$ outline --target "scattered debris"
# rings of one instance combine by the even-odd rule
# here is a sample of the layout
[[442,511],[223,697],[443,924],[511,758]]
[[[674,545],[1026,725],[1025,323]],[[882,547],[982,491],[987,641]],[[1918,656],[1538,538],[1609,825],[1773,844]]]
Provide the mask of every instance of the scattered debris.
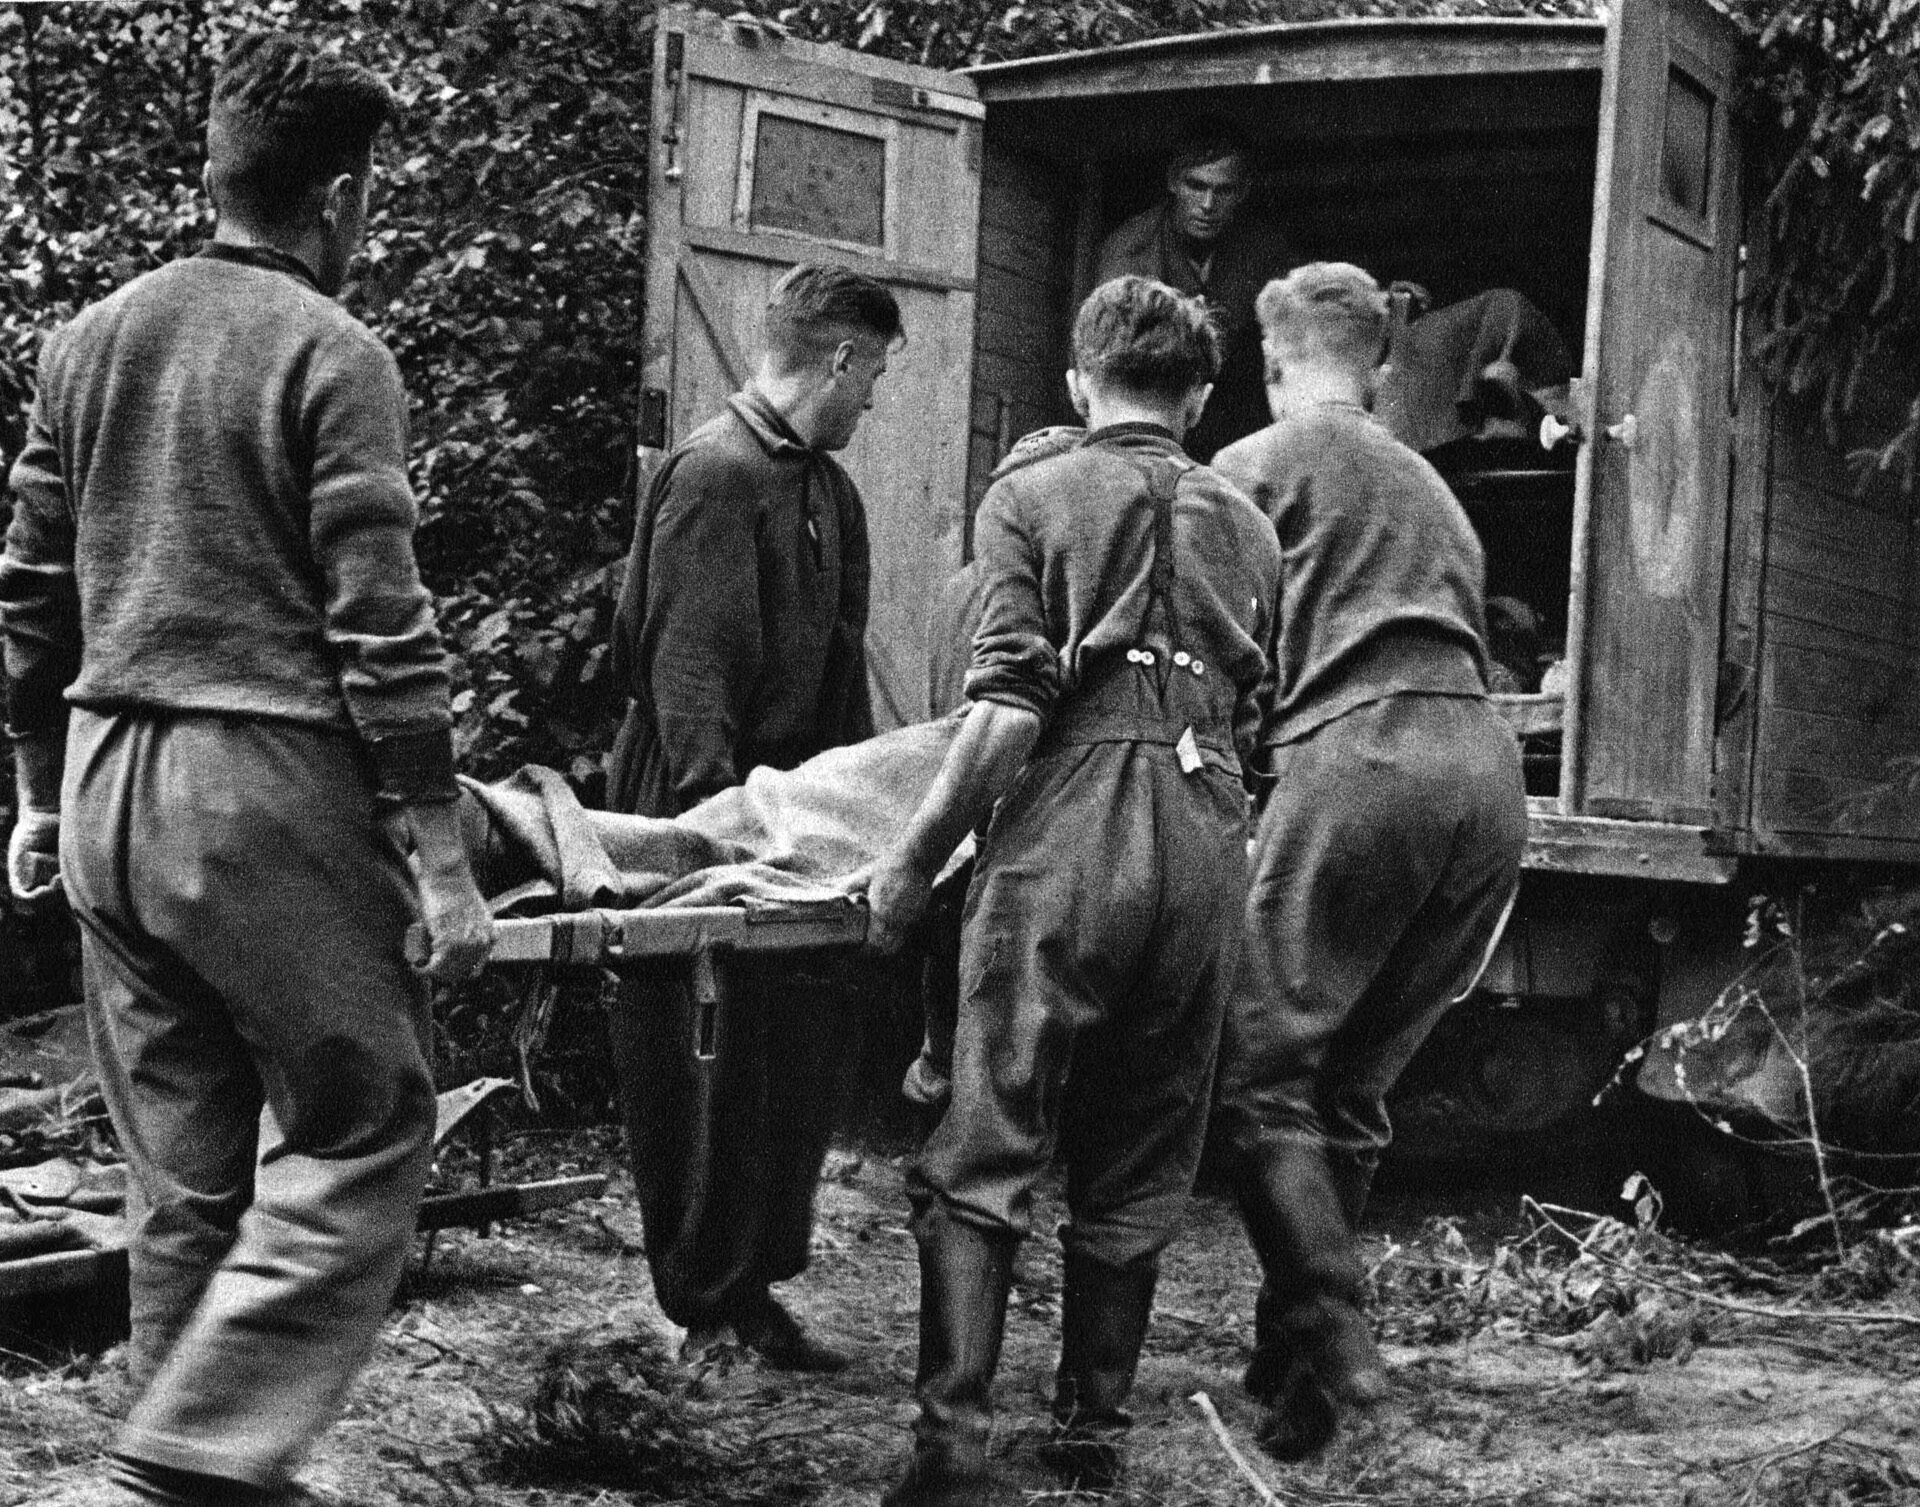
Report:
[[795,1507],[818,1497],[821,1482],[803,1444],[794,1436],[777,1437],[739,1405],[697,1398],[690,1392],[691,1374],[673,1360],[664,1344],[645,1330],[619,1336],[577,1335],[555,1345],[542,1364],[523,1420],[497,1420],[497,1435],[487,1442],[497,1474],[510,1483],[594,1484],[617,1488],[632,1503],[673,1503],[691,1507]]

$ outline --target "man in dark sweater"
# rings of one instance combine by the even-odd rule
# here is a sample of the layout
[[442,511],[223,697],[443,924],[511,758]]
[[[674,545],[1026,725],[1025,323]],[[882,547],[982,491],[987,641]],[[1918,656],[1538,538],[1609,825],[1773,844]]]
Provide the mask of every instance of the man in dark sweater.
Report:
[[411,548],[416,509],[405,478],[405,399],[388,350],[332,300],[364,232],[372,141],[393,109],[390,93],[366,70],[274,36],[241,38],[230,51],[213,93],[207,176],[219,227],[204,253],[143,276],[47,338],[0,571],[0,617],[21,810],[8,855],[14,893],[45,893],[52,856],[82,929],[88,1019],[103,1093],[138,1193],[130,1256],[132,1410],[114,1447],[113,1481],[85,1488],[80,1501],[209,1507],[280,1500],[290,1475],[337,1411],[387,1309],[412,1232],[435,1124],[426,987],[403,956],[409,922],[425,919],[436,978],[466,978],[484,962],[492,931],[457,829],[445,658]]
[[1326,1442],[1341,1407],[1368,1407],[1385,1397],[1386,1377],[1359,1306],[1363,1272],[1352,1234],[1390,1130],[1383,1097],[1447,1005],[1471,984],[1516,885],[1527,826],[1517,741],[1485,696],[1482,550],[1464,513],[1428,462],[1389,435],[1368,411],[1387,328],[1387,298],[1360,268],[1317,262],[1266,288],[1258,303],[1276,423],[1221,452],[1215,465],[1253,497],[1274,524],[1285,559],[1273,705],[1261,738],[1271,789],[1256,836],[1246,961],[1223,1032],[1220,1103],[1234,1186],[1263,1274],[1247,1388],[1269,1406],[1262,1443],[1289,1459]]
[[1220,353],[1204,304],[1144,278],[1125,277],[1097,288],[1076,317],[1070,388],[1090,427],[1079,445],[1006,470],[983,499],[974,537],[985,585],[961,731],[922,807],[870,877],[873,940],[887,948],[926,911],[933,879],[964,835],[991,812],[967,902],[950,1107],[908,1177],[920,1258],[921,1317],[914,1455],[885,1501],[891,1507],[979,1507],[1022,1500],[988,1469],[990,1402],[1016,1248],[1031,1226],[1033,1193],[1057,1145],[1067,1164],[1062,1341],[1048,1454],[1071,1488],[1102,1491],[1116,1483],[1131,1380],[1147,1333],[1160,1258],[1188,1198],[1203,1138],[1221,1014],[1240,948],[1247,820],[1241,761],[1252,752],[1280,563],[1271,531],[1245,498],[1182,454],[1178,438],[1201,411]]
[[1172,146],[1165,174],[1165,198],[1111,230],[1099,248],[1094,277],[1095,284],[1126,274],[1146,276],[1207,301],[1222,335],[1222,367],[1205,410],[1184,444],[1189,454],[1205,462],[1220,448],[1267,423],[1255,300],[1260,290],[1298,262],[1283,231],[1269,219],[1245,212],[1254,182],[1250,147],[1243,138],[1222,122],[1199,117],[1185,124]]
[[[807,264],[786,273],[770,294],[764,350],[752,383],[670,454],[641,507],[611,645],[614,676],[632,700],[608,765],[609,806],[641,815],[675,816],[763,765],[788,770],[820,752],[872,735],[864,650],[869,594],[868,534],[860,495],[832,454],[849,445],[902,328],[897,302],[883,285],[843,267]],[[777,1365],[831,1369],[843,1359],[810,1339],[768,1290],[806,1267],[814,1192],[852,1055],[829,988],[793,979],[790,966],[723,965],[718,1005],[704,1013],[687,987],[628,988],[611,1022],[656,1295],[667,1317],[687,1328],[690,1357],[736,1341]]]

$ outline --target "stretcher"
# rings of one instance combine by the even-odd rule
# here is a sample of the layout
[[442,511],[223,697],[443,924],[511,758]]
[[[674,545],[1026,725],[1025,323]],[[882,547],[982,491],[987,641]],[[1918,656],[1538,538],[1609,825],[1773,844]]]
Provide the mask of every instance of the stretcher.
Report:
[[[631,976],[668,963],[687,965],[698,1016],[696,1052],[712,1057],[717,1017],[725,988],[724,956],[737,953],[785,953],[857,946],[865,939],[869,912],[863,901],[837,897],[805,901],[745,899],[728,905],[589,910],[497,919],[489,967],[542,968],[554,979],[570,971],[608,970]],[[605,1175],[553,1179],[538,1184],[493,1184],[493,1145],[485,1105],[497,1094],[513,1086],[507,1079],[487,1078],[442,1096],[436,1145],[469,1119],[479,1132],[480,1188],[426,1197],[420,1211],[419,1228],[425,1232],[460,1225],[483,1230],[493,1222],[601,1195],[608,1184]],[[418,964],[429,952],[424,930],[416,925],[407,936],[408,955]]]
[[[533,966],[560,969],[604,968],[622,971],[669,959],[699,960],[727,952],[781,952],[857,946],[866,939],[868,910],[864,902],[846,896],[817,900],[746,899],[722,906],[663,906],[628,910],[594,909],[532,917],[510,917],[497,920],[489,966]],[[424,930],[416,925],[408,935],[409,958],[424,963],[429,948]]]

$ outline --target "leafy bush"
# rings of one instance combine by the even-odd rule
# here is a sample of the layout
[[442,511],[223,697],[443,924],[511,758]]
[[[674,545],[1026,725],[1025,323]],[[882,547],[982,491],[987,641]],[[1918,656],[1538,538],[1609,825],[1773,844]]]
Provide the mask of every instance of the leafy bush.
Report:
[[405,114],[385,150],[365,259],[343,299],[395,348],[413,404],[412,474],[423,507],[419,555],[460,667],[457,740],[466,768],[486,776],[530,760],[556,765],[589,786],[607,736],[599,673],[609,614],[607,565],[625,552],[644,226],[644,174],[650,42],[646,7],[619,0],[510,4],[457,0],[145,0],[136,6],[23,6],[0,12],[0,138],[9,204],[0,218],[0,373],[0,456],[18,452],[40,334],[135,275],[193,250],[213,226],[199,184],[208,90],[220,49],[237,30],[298,26],[381,70],[394,83]]
[[1767,270],[1754,289],[1762,334],[1758,349],[1776,386],[1816,405],[1829,444],[1858,440],[1856,458],[1873,470],[1892,472],[1911,494],[1920,457],[1920,287],[1920,98],[1913,85],[1920,58],[1920,11],[1908,0],[1740,0],[1739,13],[1760,55],[1750,94],[1751,110],[1771,149],[1766,206],[1772,248]]

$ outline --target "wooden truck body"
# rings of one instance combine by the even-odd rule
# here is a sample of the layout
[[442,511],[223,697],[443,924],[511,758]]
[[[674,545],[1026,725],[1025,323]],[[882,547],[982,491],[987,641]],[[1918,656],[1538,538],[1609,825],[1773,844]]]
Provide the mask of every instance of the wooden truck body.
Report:
[[[768,287],[794,261],[838,258],[884,278],[899,292],[910,333],[847,460],[870,508],[875,569],[871,651],[876,711],[891,724],[926,716],[927,609],[943,579],[967,557],[970,515],[999,456],[1029,428],[1068,420],[1066,330],[1102,234],[1160,194],[1166,141],[1184,114],[1224,116],[1254,143],[1257,212],[1275,211],[1297,244],[1427,286],[1438,304],[1493,286],[1518,288],[1552,319],[1578,353],[1578,451],[1449,470],[1488,550],[1490,592],[1522,597],[1565,648],[1566,688],[1529,742],[1530,880],[1496,985],[1516,994],[1589,997],[1624,934],[1673,938],[1678,915],[1721,937],[1736,872],[1775,861],[1920,861],[1920,799],[1889,775],[1889,761],[1920,747],[1914,531],[1899,498],[1854,494],[1845,465],[1795,424],[1745,354],[1741,297],[1760,191],[1735,109],[1739,51],[1733,27],[1703,0],[1624,0],[1611,20],[1357,20],[1251,28],[943,73],[789,39],[749,22],[665,10],[656,34],[642,457],[663,454],[742,382]],[[1692,1003],[1716,967],[1668,949],[1669,1014]]]

